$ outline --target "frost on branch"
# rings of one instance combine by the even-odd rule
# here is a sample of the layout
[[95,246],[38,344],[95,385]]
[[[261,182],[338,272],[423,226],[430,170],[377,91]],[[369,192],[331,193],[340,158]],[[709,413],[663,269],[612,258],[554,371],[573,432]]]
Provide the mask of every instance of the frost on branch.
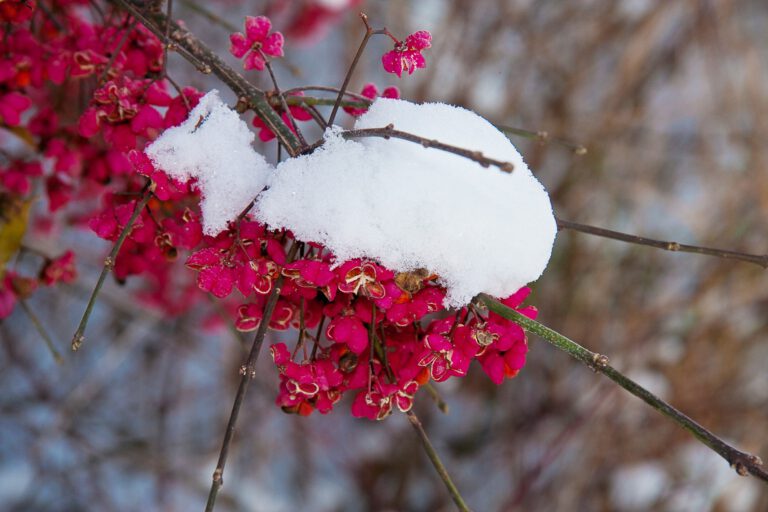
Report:
[[221,102],[217,91],[213,90],[204,96],[182,124],[167,130],[144,151],[155,165],[166,172],[170,177],[183,182],[195,178],[202,197],[201,207],[204,234],[215,235],[227,228],[227,223],[235,219],[266,185],[273,170],[270,164],[251,147],[255,137],[238,114]]
[[414,104],[406,101],[381,98],[356,123],[354,128],[378,128],[392,123],[396,129],[467,149],[482,151],[485,156],[513,163],[515,170],[510,175],[495,168],[485,168],[467,158],[396,139],[365,138],[359,142],[343,140],[336,129],[327,131],[325,144],[313,154],[288,160],[279,165],[273,182],[256,205],[258,219],[273,228],[289,228],[298,239],[321,243],[343,261],[355,258],[371,258],[398,272],[425,268],[439,275],[448,292],[444,305],[451,307],[467,304],[479,291],[504,298],[541,275],[550,257],[556,226],[548,195],[506,137],[486,120],[466,109],[442,104]]

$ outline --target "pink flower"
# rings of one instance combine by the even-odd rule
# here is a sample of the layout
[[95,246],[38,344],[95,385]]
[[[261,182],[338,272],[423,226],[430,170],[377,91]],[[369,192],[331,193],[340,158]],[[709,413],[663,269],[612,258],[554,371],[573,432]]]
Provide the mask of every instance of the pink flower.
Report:
[[[372,83],[368,83],[362,88],[361,95],[372,100],[379,96],[378,88]],[[397,87],[392,86],[385,88],[381,96],[387,98],[396,99],[400,99],[400,93]],[[366,112],[369,109],[365,108],[344,107],[345,112],[353,116],[359,116]]]
[[31,107],[32,102],[28,97],[16,92],[10,92],[0,97],[0,118],[2,122],[9,126],[18,126],[20,122],[20,117],[21,113]]
[[328,326],[326,332],[326,336],[331,340],[348,345],[351,351],[358,355],[363,353],[368,346],[368,332],[361,320],[354,316],[343,316],[333,320]]
[[262,54],[278,57],[283,55],[284,38],[280,32],[269,33],[272,24],[267,17],[261,16],[255,17],[247,16],[245,23],[245,35],[239,32],[230,35],[230,53],[239,59],[245,57],[243,65],[244,69],[249,70],[254,69],[262,71],[265,67],[265,61]]
[[408,71],[410,76],[416,68],[426,68],[426,62],[420,51],[431,47],[431,34],[427,31],[419,31],[410,35],[403,41],[397,41],[393,50],[382,55],[382,63],[385,71],[395,74],[400,78],[403,71]]
[[46,285],[50,286],[59,282],[70,283],[76,279],[77,275],[75,264],[75,254],[70,250],[59,257],[49,261],[45,265],[41,270],[40,274],[40,278]]

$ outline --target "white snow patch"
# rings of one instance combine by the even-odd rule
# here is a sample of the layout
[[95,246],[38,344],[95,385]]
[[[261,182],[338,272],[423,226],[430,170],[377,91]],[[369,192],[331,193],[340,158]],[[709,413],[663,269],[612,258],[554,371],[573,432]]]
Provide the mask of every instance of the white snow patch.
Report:
[[424,267],[438,274],[448,290],[445,306],[454,307],[468,303],[479,291],[503,298],[540,276],[547,264],[557,230],[549,197],[507,137],[486,120],[466,109],[438,103],[418,105],[406,101],[381,98],[356,123],[354,128],[378,128],[393,123],[395,128],[463,148],[482,151],[485,156],[515,164],[511,175],[493,167],[485,168],[466,158],[397,139],[364,138],[357,141],[345,141],[336,129],[327,131],[325,145],[312,154],[287,160],[279,165],[273,181],[256,206],[256,217],[274,228],[288,228],[301,240],[323,243],[341,261],[358,257],[371,258],[398,272]]
[[218,91],[213,90],[202,98],[183,124],[168,129],[156,140],[146,148],[145,152],[155,165],[171,177],[183,182],[195,178],[202,195],[201,207],[204,234],[215,235],[227,228],[227,223],[235,219],[267,184],[274,168],[251,146],[255,136],[238,114],[221,101]]

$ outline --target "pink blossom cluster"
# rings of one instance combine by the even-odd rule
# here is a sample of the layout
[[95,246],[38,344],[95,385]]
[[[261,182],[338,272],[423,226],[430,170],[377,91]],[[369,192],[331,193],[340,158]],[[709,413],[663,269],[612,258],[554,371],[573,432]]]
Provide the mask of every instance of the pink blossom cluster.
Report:
[[[442,306],[446,291],[436,283],[437,276],[422,272],[396,273],[372,261],[356,259],[337,264],[328,250],[318,244],[297,242],[289,232],[274,232],[253,221],[243,220],[233,229],[214,237],[204,237],[202,246],[187,259],[187,266],[198,271],[197,286],[222,300],[238,292],[246,301],[236,308],[235,325],[239,331],[255,331],[262,321],[267,298],[282,275],[283,282],[269,327],[275,330],[297,330],[297,340],[291,350],[286,343],[273,344],[271,353],[280,375],[280,390],[276,403],[286,411],[306,415],[316,410],[327,414],[348,390],[354,395],[352,413],[359,418],[383,419],[396,407],[402,411],[410,410],[415,392],[428,381],[440,382],[452,377],[465,377],[472,361],[477,360],[483,371],[497,384],[516,375],[524,363],[527,350],[525,333],[517,324],[472,306],[449,312]],[[536,316],[536,308],[520,306],[530,291],[525,287],[502,302],[531,318]],[[298,244],[301,256],[289,262],[286,247]]]
[[[0,229],[11,225],[33,196],[44,197],[45,205],[34,210],[26,228],[52,236],[68,227],[86,227],[105,240],[115,242],[125,229],[127,235],[114,263],[113,276],[121,283],[133,276],[142,276],[145,285],[135,292],[141,300],[171,314],[182,314],[212,295],[229,311],[238,330],[253,331],[262,323],[268,295],[282,282],[276,309],[269,320],[270,329],[296,332],[295,344],[275,343],[270,349],[281,380],[277,404],[286,411],[307,415],[316,409],[325,414],[349,391],[354,416],[381,420],[394,410],[409,411],[416,391],[427,382],[465,376],[473,359],[496,384],[515,375],[524,364],[527,347],[525,334],[517,325],[471,305],[454,312],[443,308],[445,291],[427,271],[397,273],[367,259],[338,262],[324,246],[296,241],[290,232],[271,231],[245,217],[216,237],[203,236],[195,184],[175,182],[151,163],[142,150],[163,131],[184,121],[203,94],[190,87],[177,88],[162,78],[164,45],[151,33],[120,10],[105,17],[87,16],[87,0],[47,1],[45,10],[34,1],[8,0],[0,3],[0,21],[5,27],[0,43],[0,147],[13,137],[23,142],[0,156]],[[23,276],[8,257],[0,262],[0,319],[9,316],[18,300],[28,298],[38,287],[72,282],[77,276],[75,252],[67,250],[54,257],[26,251],[38,260],[37,274]],[[231,51],[249,69],[263,70],[267,58],[283,55],[283,37],[266,17],[247,17],[244,33],[232,34]],[[425,66],[420,52],[431,44],[428,32],[416,32],[383,57],[384,68],[397,74]],[[288,127],[314,119],[309,107],[293,100],[288,112],[275,107]],[[524,288],[503,302],[534,318],[536,309],[520,306],[529,291]],[[86,110],[79,112],[67,98],[90,88]],[[275,136],[258,117],[253,121],[262,141]],[[374,100],[380,92],[371,82],[362,89],[362,96]],[[391,98],[400,97],[397,89],[389,86],[381,95]],[[365,109],[348,106],[347,113],[357,117]]]

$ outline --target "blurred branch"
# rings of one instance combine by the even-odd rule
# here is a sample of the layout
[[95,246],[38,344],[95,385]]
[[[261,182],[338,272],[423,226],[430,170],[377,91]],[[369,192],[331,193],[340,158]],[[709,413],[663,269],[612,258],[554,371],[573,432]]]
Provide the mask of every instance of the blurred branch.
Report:
[[701,442],[725,459],[738,474],[743,476],[752,475],[768,483],[768,473],[763,466],[759,457],[736,449],[690,418],[666,402],[610,366],[608,357],[592,352],[566,337],[536,321],[531,319],[508,307],[497,300],[485,294],[480,294],[477,298],[493,312],[520,325],[527,331],[537,335],[580,361],[596,372],[606,376],[669,418],[689,432]]
[[28,317],[40,336],[43,340],[56,363],[60,365],[63,361],[62,356],[55,346],[55,344],[40,320],[29,305],[25,299],[19,299],[18,302],[24,312]]
[[494,125],[500,130],[506,134],[510,134],[530,139],[536,139],[543,143],[552,142],[563,146],[571,150],[576,155],[581,156],[587,154],[588,151],[586,146],[558,137],[553,137],[546,131],[535,131],[503,125]]
[[196,2],[189,0],[181,0],[181,3],[195,13],[207,19],[213,23],[219,25],[231,33],[237,32],[240,30],[237,26]]
[[698,254],[716,257],[724,259],[732,259],[752,263],[768,269],[768,255],[757,255],[713,248],[690,245],[652,239],[624,233],[556,218],[557,224],[559,230],[565,229],[622,241],[634,244],[647,246],[674,252],[682,252]]
[[419,419],[413,411],[409,410],[406,414],[410,423],[418,433],[421,443],[431,462],[446,486],[458,510],[465,512],[470,510],[464,501],[460,493],[450,477],[438,454],[427,435]]

